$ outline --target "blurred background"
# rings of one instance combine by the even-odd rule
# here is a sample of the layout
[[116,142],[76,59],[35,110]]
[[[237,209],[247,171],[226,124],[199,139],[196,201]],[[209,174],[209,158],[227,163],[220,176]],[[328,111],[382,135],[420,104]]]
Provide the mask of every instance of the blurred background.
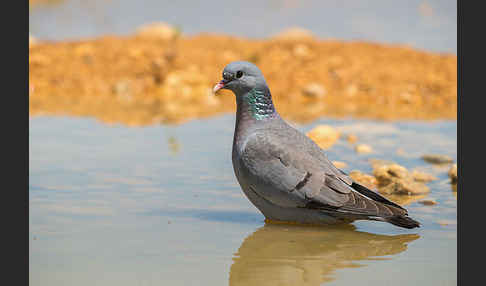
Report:
[[[392,1],[270,0],[266,1],[64,0],[29,0],[29,281],[31,285],[350,285],[360,283],[382,285],[455,285],[457,262],[457,9],[455,1]],[[212,87],[220,80],[223,67],[235,60],[252,61],[263,71],[278,111],[288,122],[314,140],[337,166],[355,179],[407,208],[411,216],[423,224],[420,229],[404,230],[382,223],[361,221],[345,226],[325,228],[266,224],[262,215],[244,196],[233,173],[231,154],[235,105],[234,94],[225,90],[212,95]]]
[[264,38],[278,33],[290,26],[298,26],[310,31],[320,38],[335,38],[341,40],[364,40],[376,42],[402,44],[429,51],[457,53],[457,12],[456,1],[445,0],[377,1],[370,2],[349,0],[337,1],[299,0],[237,1],[211,0],[207,1],[127,0],[30,0],[31,8],[29,15],[29,30],[33,35],[43,39],[56,40],[65,40],[99,36],[108,34],[119,35],[127,35],[135,32],[139,26],[152,22],[163,21],[175,26],[188,35],[192,35],[203,32],[219,33],[236,36],[256,38]]
[[[30,110],[32,115],[45,112],[93,116],[107,122],[121,122],[131,125],[144,125],[161,122],[178,122],[234,110],[235,103],[231,96],[212,97],[210,89],[219,79],[222,68],[233,60],[247,60],[257,64],[265,75],[281,113],[296,121],[309,121],[324,115],[338,117],[348,116],[387,119],[408,118],[432,119],[456,117],[457,58],[456,54],[456,5],[454,1],[375,1],[368,3],[360,1],[242,1],[235,3],[224,1],[196,1],[61,0],[57,1],[31,1],[29,14],[30,46]],[[296,112],[295,105],[307,109],[306,113]],[[387,109],[376,109],[376,103],[383,105]]]

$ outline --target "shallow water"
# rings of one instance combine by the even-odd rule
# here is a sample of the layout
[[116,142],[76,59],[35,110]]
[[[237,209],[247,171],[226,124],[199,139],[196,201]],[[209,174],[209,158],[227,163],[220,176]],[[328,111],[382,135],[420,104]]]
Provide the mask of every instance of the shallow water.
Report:
[[193,1],[145,0],[141,1],[125,0],[59,0],[51,4],[34,6],[29,12],[29,32],[37,38],[54,40],[73,39],[111,34],[123,35],[132,33],[141,25],[156,21],[162,21],[179,27],[183,33],[190,35],[203,32],[222,33],[239,36],[252,37],[268,37],[288,27],[297,26],[310,30],[319,37],[346,40],[363,40],[387,43],[406,44],[417,48],[440,52],[457,53],[457,3],[451,0],[365,1],[343,0],[333,1],[309,0],[305,1],[283,0],[261,1],[254,0],[240,1],[213,0],[209,1]]
[[359,156],[345,140],[341,140],[327,152],[330,159],[348,162],[347,171],[358,169],[367,173],[371,172],[369,157],[392,160],[410,169],[419,168],[440,178],[428,184],[432,191],[426,196],[439,202],[434,206],[425,206],[413,200],[406,206],[411,216],[424,224],[420,229],[407,230],[378,222],[357,222],[351,225],[334,227],[308,227],[288,225],[265,225],[264,218],[243,195],[234,176],[231,164],[231,147],[235,115],[230,114],[175,126],[126,127],[121,125],[107,125],[94,119],[44,116],[31,118],[29,133],[29,274],[30,285],[331,285],[373,284],[380,285],[455,285],[457,278],[457,201],[447,177],[448,167],[437,167],[421,161],[420,156],[429,152],[448,155],[456,160],[456,121],[386,123],[376,121],[322,119],[307,125],[295,125],[306,132],[318,124],[331,124],[343,132],[357,135],[360,143],[370,144],[376,153]]

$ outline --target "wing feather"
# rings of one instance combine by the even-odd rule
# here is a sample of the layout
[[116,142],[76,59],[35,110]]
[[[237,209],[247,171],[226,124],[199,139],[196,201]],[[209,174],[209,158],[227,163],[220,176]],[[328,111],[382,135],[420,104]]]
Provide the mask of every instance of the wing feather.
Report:
[[[288,143],[280,138],[275,133],[269,132],[262,133],[256,132],[247,139],[241,153],[241,165],[246,173],[249,183],[254,191],[273,203],[285,207],[302,207],[349,214],[373,216],[378,215],[389,215],[406,212],[403,208],[391,202],[386,205],[389,201],[368,189],[357,191],[353,188],[355,182],[343,172],[333,166],[324,155],[325,161],[311,152],[302,152],[302,148]],[[371,198],[365,195],[367,193],[371,194]]]

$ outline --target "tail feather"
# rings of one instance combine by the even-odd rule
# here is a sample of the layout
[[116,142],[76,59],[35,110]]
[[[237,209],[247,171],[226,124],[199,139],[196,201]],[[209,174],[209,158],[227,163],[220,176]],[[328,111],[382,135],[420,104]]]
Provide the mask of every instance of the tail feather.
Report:
[[396,215],[394,216],[386,217],[382,218],[383,220],[384,221],[400,227],[411,229],[413,228],[420,227],[420,223],[417,221],[407,216],[400,215]]
[[[408,217],[408,213],[406,209],[399,205],[389,200],[383,196],[357,183],[353,182],[351,187],[355,190],[373,201],[378,209],[378,213],[376,215],[373,219],[390,223],[397,226],[410,229],[420,227],[420,223],[412,218]],[[388,214],[385,212],[380,212],[380,210],[383,206],[388,212]]]

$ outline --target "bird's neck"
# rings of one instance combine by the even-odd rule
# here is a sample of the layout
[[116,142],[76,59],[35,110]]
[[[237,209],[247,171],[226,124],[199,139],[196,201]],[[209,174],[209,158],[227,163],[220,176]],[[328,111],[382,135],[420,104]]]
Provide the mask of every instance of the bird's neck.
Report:
[[249,91],[243,95],[236,97],[237,103],[237,118],[246,119],[251,119],[254,121],[259,121],[271,118],[275,116],[276,112],[269,89],[265,87],[266,88],[255,88]]
[[242,95],[236,96],[237,105],[236,120],[234,138],[234,144],[238,144],[239,139],[245,138],[245,133],[250,132],[255,128],[272,120],[279,116],[273,104],[270,92],[267,87],[260,89],[253,89]]

